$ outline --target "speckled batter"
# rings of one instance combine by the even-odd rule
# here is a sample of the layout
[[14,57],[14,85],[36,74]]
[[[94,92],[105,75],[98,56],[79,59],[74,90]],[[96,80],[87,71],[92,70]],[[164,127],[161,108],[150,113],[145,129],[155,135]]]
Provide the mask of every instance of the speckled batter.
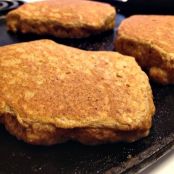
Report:
[[116,40],[116,47],[117,51],[121,52],[121,53],[135,57],[138,63],[144,68],[148,70],[151,78],[160,83],[165,84],[174,84],[174,43],[173,45],[174,39],[174,16],[142,15],[136,15],[131,17],[130,17],[122,22],[118,30],[118,36]]
[[131,142],[148,135],[154,111],[154,107],[152,93],[147,76],[136,63],[133,57],[124,56],[114,52],[98,52],[86,51],[58,44],[49,40],[41,40],[25,43],[23,43],[0,47],[0,115],[1,121],[9,131],[20,139],[32,144],[53,144],[63,142],[70,139],[76,140],[86,144],[94,144],[119,141],[126,141]]
[[104,31],[114,29],[116,11],[111,5],[104,3],[88,1],[80,0],[50,0],[52,1],[37,2],[25,4],[19,7],[19,8],[8,13],[7,18],[7,26],[9,30],[15,32],[19,31],[23,33],[33,33],[41,35],[47,34],[63,38],[81,38],[91,36],[89,35],[100,33]]

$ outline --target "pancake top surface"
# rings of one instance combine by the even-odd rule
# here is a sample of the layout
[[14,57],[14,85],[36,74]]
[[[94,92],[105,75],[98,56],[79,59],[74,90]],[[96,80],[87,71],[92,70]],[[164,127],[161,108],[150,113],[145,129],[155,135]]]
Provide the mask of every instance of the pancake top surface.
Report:
[[174,16],[151,15],[136,15],[131,17],[130,17],[122,22],[120,27],[119,28],[119,32],[120,36],[124,36],[125,38],[129,38],[138,40],[139,41],[148,43],[152,45],[155,45],[167,52],[170,53],[174,53],[174,43],[173,45],[174,39]]
[[16,116],[19,122],[24,125],[34,122],[49,123],[61,128],[88,127],[106,127],[125,130],[150,127],[149,123],[153,114],[153,104],[150,86],[147,77],[137,64],[133,58],[121,55],[114,52],[95,52],[85,51],[61,45],[49,40],[40,40],[31,42],[17,44],[6,46],[0,48],[0,111],[1,115],[5,113],[11,113]]
[[90,1],[80,0],[50,0],[48,1],[29,3],[23,5],[17,9],[10,12],[9,14],[18,14],[24,20],[26,20],[36,22],[44,22],[51,25],[51,23],[56,22],[60,25],[61,25],[68,28],[69,27],[76,27],[93,28],[97,28],[101,26],[104,26],[107,19],[111,17],[111,20],[115,15],[115,9],[111,5],[104,3]]

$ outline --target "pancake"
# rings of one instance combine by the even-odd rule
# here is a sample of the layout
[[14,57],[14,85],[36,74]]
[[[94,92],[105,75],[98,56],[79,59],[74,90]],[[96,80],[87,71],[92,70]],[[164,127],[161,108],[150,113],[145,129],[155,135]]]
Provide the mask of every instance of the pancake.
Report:
[[174,16],[142,15],[135,15],[124,20],[121,24],[118,29],[118,36],[116,40],[116,50],[121,53],[135,57],[140,66],[147,70],[151,78],[159,83],[164,84],[174,84],[174,47],[173,43],[174,39],[174,34],[173,30],[174,26]]
[[116,13],[115,8],[110,5],[105,3],[88,1],[82,0],[62,0],[64,1],[56,0],[50,0],[52,1],[37,2],[29,3],[25,4],[14,10],[9,12],[7,16],[7,26],[9,31],[15,32],[19,31],[23,33],[34,33],[40,35],[52,35],[56,37],[63,38],[83,38],[88,37],[91,35],[100,33],[109,30],[113,30],[115,23],[115,17]]
[[64,142],[68,140],[75,140],[85,144],[97,144],[121,141],[132,142],[148,135],[152,124],[152,118],[155,109],[154,107],[152,93],[148,78],[135,61],[133,57],[124,56],[116,52],[94,51],[86,51],[58,44],[48,39],[29,42],[0,47],[0,119],[10,133],[20,139],[31,144],[44,145],[49,145]]

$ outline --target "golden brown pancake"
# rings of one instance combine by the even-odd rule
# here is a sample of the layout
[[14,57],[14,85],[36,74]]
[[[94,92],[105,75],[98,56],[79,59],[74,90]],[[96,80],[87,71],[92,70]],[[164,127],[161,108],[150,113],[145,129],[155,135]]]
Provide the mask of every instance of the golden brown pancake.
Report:
[[125,141],[132,142],[140,138],[147,136],[152,123],[152,117],[154,113],[154,107],[152,93],[148,78],[135,61],[133,57],[124,56],[116,52],[94,51],[86,51],[58,44],[49,40],[41,40],[26,43],[22,43],[0,47],[0,117],[7,130],[18,138],[32,144],[49,145],[64,142],[68,140],[76,140],[86,144],[95,144],[120,141]]
[[154,80],[160,83],[165,84],[174,84],[174,43],[173,45],[174,39],[174,16],[142,15],[137,15],[130,17],[122,22],[118,30],[118,36],[116,42],[116,47],[117,51],[121,52],[121,53],[135,57],[140,66],[144,68],[149,72],[149,76]]
[[100,33],[114,28],[116,11],[115,12],[115,8],[110,5],[105,3],[88,1],[82,0],[50,0],[52,1],[37,2],[25,4],[19,7],[19,8],[8,13],[7,18],[7,24],[8,30],[15,32],[19,31],[23,33],[33,33],[41,35],[51,35],[62,38],[82,38],[87,37],[91,35]]

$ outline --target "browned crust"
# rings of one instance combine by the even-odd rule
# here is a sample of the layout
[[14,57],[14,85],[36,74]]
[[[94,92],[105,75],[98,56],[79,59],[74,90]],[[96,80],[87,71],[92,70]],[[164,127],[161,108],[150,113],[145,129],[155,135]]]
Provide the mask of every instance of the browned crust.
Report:
[[32,144],[51,144],[60,143],[70,139],[74,139],[86,144],[95,144],[108,142],[123,141],[131,142],[147,135],[152,123],[152,117],[155,111],[152,93],[147,76],[140,68],[132,57],[128,57],[114,52],[97,52],[85,51],[74,48],[61,45],[49,40],[41,40],[32,42],[16,44],[0,48],[0,115],[1,121],[9,131],[12,134],[23,140]]
[[24,127],[17,121],[15,116],[7,114],[3,117],[4,119],[4,123],[5,127],[11,134],[16,136],[19,140],[22,140],[30,144],[38,145],[42,144],[43,145],[51,145],[65,142],[69,140],[73,140],[81,142],[83,144],[90,145],[94,145],[106,143],[111,143],[119,141],[133,142],[143,137],[145,137],[149,134],[149,130],[137,130],[126,132],[128,131],[120,131],[112,129],[88,128],[83,128],[63,129],[57,128],[53,125],[49,124],[43,124],[35,123],[28,127]]
[[[38,2],[30,4],[26,4],[16,10],[9,12],[7,16],[7,26],[9,31],[15,32],[19,31],[23,33],[34,33],[39,35],[43,35],[47,34],[62,38],[81,38],[88,37],[91,35],[100,33],[109,30],[113,29],[115,24],[115,17],[116,13],[114,8],[107,4],[97,2],[81,1],[74,0],[70,1],[66,0],[64,1],[57,1],[47,2]],[[65,5],[66,3],[67,8],[62,8],[62,5]],[[101,13],[100,18],[95,14]],[[69,10],[67,9],[69,5]],[[43,10],[46,9],[46,12]]]
[[174,69],[173,65],[174,63],[174,59],[169,58],[164,58],[169,56],[164,52],[159,50],[154,47],[152,47],[148,44],[139,42],[131,39],[120,37],[117,40],[116,47],[117,51],[118,51],[123,54],[127,55],[134,56],[139,64],[140,65],[145,69],[148,70],[149,74],[150,77],[157,82],[163,84],[173,84],[174,82]]
[[[140,66],[147,70],[149,72],[149,76],[154,80],[162,84],[173,84],[174,82],[174,55],[171,51],[172,44],[171,46],[170,44],[170,39],[168,42],[168,38],[160,37],[159,35],[159,42],[158,44],[158,40],[153,40],[153,30],[149,35],[149,41],[147,36],[143,38],[144,35],[148,35],[147,34],[146,28],[142,31],[136,33],[138,24],[136,24],[137,26],[135,27],[130,23],[133,19],[133,21],[137,19],[137,23],[141,24],[143,27],[143,19],[148,21],[146,21],[146,23],[152,19],[155,18],[157,21],[158,17],[158,16],[149,16],[150,19],[146,18],[145,19],[143,18],[147,16],[141,16],[137,15],[127,19],[127,21],[123,22],[119,28],[118,31],[118,35],[116,39],[116,50],[123,54],[128,55],[135,57]],[[162,33],[163,36],[165,34],[165,30],[163,27],[163,23],[161,23],[161,29],[157,24],[156,28]],[[132,28],[129,30],[134,31],[133,34],[131,32],[127,32],[128,28],[131,25]],[[167,20],[164,16],[159,16],[159,20],[164,17],[164,21]],[[173,17],[168,16],[172,23],[172,19],[174,21]],[[138,19],[140,18],[142,17],[141,23]],[[162,38],[164,40],[165,38],[165,41],[161,42]],[[167,47],[167,45],[170,45],[170,46]],[[129,23],[128,27],[127,23]],[[154,27],[148,26],[152,28]],[[154,29],[154,33],[156,32]],[[150,24],[152,23],[153,19]]]

